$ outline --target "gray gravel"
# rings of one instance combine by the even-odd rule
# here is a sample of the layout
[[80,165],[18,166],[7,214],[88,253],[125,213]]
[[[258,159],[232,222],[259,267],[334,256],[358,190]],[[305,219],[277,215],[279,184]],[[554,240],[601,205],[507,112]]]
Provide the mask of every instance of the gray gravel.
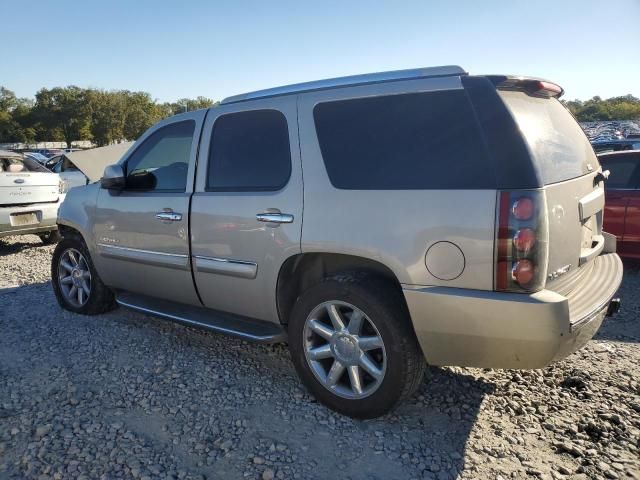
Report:
[[500,371],[454,368],[433,368],[417,395],[391,415],[372,421],[356,421],[337,415],[315,402],[299,383],[284,346],[262,346],[192,329],[122,309],[97,317],[84,317],[61,310],[56,304],[49,281],[51,247],[43,247],[35,236],[0,239],[0,478],[74,478],[287,479],[294,478],[411,479],[495,478],[597,479],[640,478],[640,320],[640,268],[627,264],[622,291],[623,310],[616,319],[607,321],[595,340],[566,360],[541,371]]

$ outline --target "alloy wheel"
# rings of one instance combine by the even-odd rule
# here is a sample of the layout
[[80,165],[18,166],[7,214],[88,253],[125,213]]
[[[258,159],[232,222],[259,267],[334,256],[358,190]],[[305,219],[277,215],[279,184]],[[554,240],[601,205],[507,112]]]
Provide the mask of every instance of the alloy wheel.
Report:
[[76,307],[82,307],[88,300],[91,290],[91,273],[87,261],[82,254],[77,249],[69,248],[62,253],[58,266],[58,278],[61,292],[67,302]]
[[347,399],[361,399],[369,396],[380,386],[386,373],[387,359],[382,337],[372,321],[364,312],[353,305],[340,301],[327,301],[314,308],[305,321],[303,344],[306,359],[314,375],[323,386],[335,394]]

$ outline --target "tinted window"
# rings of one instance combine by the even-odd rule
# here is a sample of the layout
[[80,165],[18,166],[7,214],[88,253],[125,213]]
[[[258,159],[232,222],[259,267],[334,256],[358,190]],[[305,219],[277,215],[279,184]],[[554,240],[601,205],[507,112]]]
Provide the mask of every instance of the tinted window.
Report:
[[190,120],[169,125],[158,130],[148,137],[140,147],[136,149],[127,162],[126,168],[127,176],[127,189],[139,190],[186,191],[187,173],[193,137],[195,122]]
[[598,168],[598,162],[592,147],[582,129],[572,116],[557,99],[534,97],[521,92],[511,91],[500,91],[500,95],[506,103],[527,143],[544,184],[550,184],[578,177],[590,173],[588,163],[594,170]]
[[233,190],[238,191],[279,190],[286,184],[290,176],[291,165],[289,137],[286,119],[282,113],[274,110],[261,110],[235,113],[221,116],[215,122],[211,139],[207,183],[207,190]]
[[610,174],[608,179],[605,183],[605,189],[622,189],[635,188],[636,186],[635,181],[636,177],[634,173],[638,164],[640,163],[640,159],[627,158],[629,159],[617,159],[608,161],[602,158],[602,166],[603,170],[609,170]]
[[469,103],[463,90],[438,92],[395,95],[330,102],[318,104],[314,110],[314,118],[322,154],[331,183],[338,189],[465,189],[495,188],[495,179]]

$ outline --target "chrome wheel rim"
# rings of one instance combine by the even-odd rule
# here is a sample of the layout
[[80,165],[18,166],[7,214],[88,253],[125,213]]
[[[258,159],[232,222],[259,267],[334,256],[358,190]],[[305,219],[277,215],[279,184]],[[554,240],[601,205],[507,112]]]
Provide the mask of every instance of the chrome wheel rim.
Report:
[[82,307],[88,300],[91,290],[91,275],[88,263],[84,257],[77,249],[69,248],[62,253],[58,266],[58,279],[61,292],[67,302],[76,307]]
[[306,360],[317,380],[328,390],[341,397],[351,399],[361,399],[369,396],[377,390],[384,380],[387,364],[387,359],[383,340],[377,328],[371,320],[363,311],[348,303],[340,301],[328,301],[319,305],[310,313],[305,322],[303,344]]

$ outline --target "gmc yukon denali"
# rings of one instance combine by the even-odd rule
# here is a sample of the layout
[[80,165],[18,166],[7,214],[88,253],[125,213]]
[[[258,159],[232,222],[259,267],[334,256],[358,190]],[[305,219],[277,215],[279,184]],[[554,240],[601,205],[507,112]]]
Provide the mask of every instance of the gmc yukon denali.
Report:
[[557,99],[563,93],[559,85],[539,79],[504,76],[471,76],[459,67],[445,66],[333,79],[265,90],[227,98],[218,106],[167,118],[148,130],[117,164],[107,167],[101,182],[70,190],[59,212],[58,225],[64,238],[56,248],[52,264],[53,289],[61,306],[76,313],[99,314],[119,305],[183,323],[262,342],[287,341],[294,365],[303,382],[324,405],[350,416],[368,418],[382,415],[414,392],[422,379],[426,364],[525,369],[541,368],[572,353],[592,338],[607,314],[615,313],[619,300],[613,299],[622,279],[622,264],[615,250],[615,238],[602,231],[605,174],[579,125]]

